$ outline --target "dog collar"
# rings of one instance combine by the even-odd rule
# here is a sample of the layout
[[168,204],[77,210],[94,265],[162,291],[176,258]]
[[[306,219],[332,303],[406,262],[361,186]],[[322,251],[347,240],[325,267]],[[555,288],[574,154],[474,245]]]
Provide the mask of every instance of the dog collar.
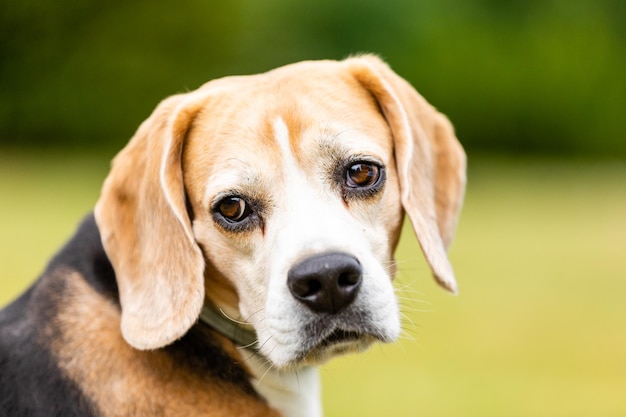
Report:
[[227,316],[221,309],[209,302],[205,302],[200,313],[199,319],[224,336],[232,340],[237,345],[241,347],[258,351],[258,338],[256,332],[243,324]]

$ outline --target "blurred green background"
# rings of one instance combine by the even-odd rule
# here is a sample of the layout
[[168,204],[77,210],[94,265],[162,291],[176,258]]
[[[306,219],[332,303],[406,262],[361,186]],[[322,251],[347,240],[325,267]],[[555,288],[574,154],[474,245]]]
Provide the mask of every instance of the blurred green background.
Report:
[[92,208],[112,155],[126,143],[138,125],[164,96],[195,88],[207,80],[224,75],[254,73],[302,59],[337,58],[364,51],[377,53],[452,120],[469,156],[469,183],[466,203],[451,254],[461,288],[461,296],[451,298],[433,284],[410,229],[405,232],[397,256],[400,268],[396,284],[405,311],[404,338],[397,344],[372,348],[367,354],[339,359],[322,368],[326,416],[626,416],[626,101],[626,0],[449,0],[427,1],[405,0],[232,1],[182,0],[175,2],[137,0],[90,2],[68,0],[0,2],[0,306],[6,303],[34,281],[49,258],[71,234],[80,217]]

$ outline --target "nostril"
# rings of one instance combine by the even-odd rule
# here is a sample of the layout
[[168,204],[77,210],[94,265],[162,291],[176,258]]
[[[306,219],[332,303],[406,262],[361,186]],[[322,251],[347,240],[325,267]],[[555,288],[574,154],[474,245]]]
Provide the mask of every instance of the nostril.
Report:
[[292,291],[296,293],[299,296],[304,298],[313,296],[321,291],[322,285],[320,281],[316,279],[310,279],[308,280],[302,280],[298,282],[292,286]]
[[341,287],[351,287],[358,284],[360,282],[361,276],[361,275],[351,271],[349,272],[345,272],[339,275],[338,281],[338,285]]

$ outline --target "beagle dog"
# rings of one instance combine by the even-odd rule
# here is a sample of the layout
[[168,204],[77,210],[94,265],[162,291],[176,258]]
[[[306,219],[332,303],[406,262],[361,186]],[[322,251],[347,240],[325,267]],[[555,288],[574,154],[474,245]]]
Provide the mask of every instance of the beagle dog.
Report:
[[316,366],[339,354],[362,351],[375,342],[393,342],[402,330],[392,280],[396,269],[393,255],[406,212],[437,283],[453,293],[458,289],[446,251],[452,240],[465,188],[465,155],[448,121],[376,56],[364,55],[341,61],[315,61],[292,64],[260,75],[228,77],[211,81],[196,90],[164,99],[114,160],[93,214],[85,219],[69,242],[51,261],[38,282],[0,313],[0,416],[266,416],[311,417],[322,415]]

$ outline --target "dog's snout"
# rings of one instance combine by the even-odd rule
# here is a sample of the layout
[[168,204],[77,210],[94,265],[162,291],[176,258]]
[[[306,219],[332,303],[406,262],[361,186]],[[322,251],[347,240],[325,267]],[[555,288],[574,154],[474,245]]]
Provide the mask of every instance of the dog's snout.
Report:
[[360,263],[355,257],[342,253],[326,253],[328,254],[317,255],[306,259],[297,264],[290,269],[287,282],[291,293],[294,297],[314,311],[319,312],[334,314],[349,306],[356,297],[362,281],[362,269]]

